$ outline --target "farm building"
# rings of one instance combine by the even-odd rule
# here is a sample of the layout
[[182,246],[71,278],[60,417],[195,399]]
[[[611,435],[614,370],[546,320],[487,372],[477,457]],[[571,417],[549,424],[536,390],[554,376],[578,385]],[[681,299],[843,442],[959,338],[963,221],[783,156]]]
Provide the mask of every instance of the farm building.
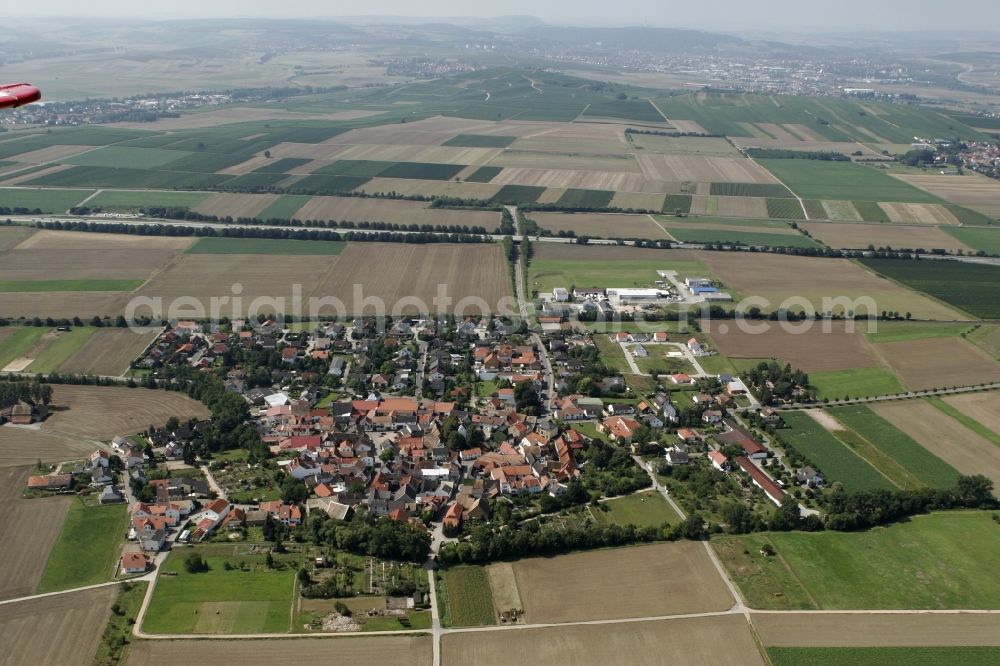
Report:
[[692,278],[690,277],[685,279],[685,284],[693,294],[704,294],[717,292],[718,290],[710,280],[706,278]]
[[565,302],[569,300],[569,293],[565,288],[555,287],[552,292],[555,300],[559,302]]
[[784,491],[753,462],[748,458],[744,456],[740,456],[735,459],[741,469],[749,475],[754,485],[762,489],[769,499],[776,505],[780,506],[785,495]]
[[667,296],[666,292],[656,289],[624,288],[607,289],[607,294],[609,299],[623,303],[655,301]]

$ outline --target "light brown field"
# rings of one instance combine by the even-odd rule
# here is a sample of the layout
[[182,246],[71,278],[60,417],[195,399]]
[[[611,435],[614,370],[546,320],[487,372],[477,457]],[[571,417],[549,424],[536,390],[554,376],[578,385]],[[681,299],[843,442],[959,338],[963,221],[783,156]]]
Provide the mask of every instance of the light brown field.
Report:
[[434,146],[395,144],[352,144],[337,155],[337,159],[420,162],[474,165],[482,165],[500,153],[500,149],[484,147]]
[[888,403],[871,403],[874,411],[922,445],[926,449],[965,475],[983,475],[1000,485],[1000,448],[991,442],[926,402],[919,399]]
[[[298,256],[294,257],[246,254],[219,255],[213,254],[186,254],[179,257],[136,292],[137,296],[162,298],[165,308],[177,298],[195,299],[205,313],[209,312],[212,297],[232,297],[234,284],[242,285],[242,308],[234,314],[245,314],[255,299],[262,298],[275,300],[259,303],[261,311],[270,313],[292,311],[293,298],[297,284],[303,299],[307,299],[313,289],[332,268],[338,257],[320,256]],[[233,315],[233,303],[226,302],[221,312]],[[190,307],[186,306],[178,317],[194,316]],[[148,314],[147,309],[140,309],[136,315]]]
[[908,226],[879,224],[855,224],[812,222],[799,222],[799,226],[805,229],[816,239],[835,249],[866,249],[870,246],[914,249],[919,248],[929,249],[940,248],[955,252],[959,250],[969,252],[970,248],[937,227]]
[[147,429],[151,424],[162,425],[169,417],[174,416],[183,421],[189,418],[207,419],[211,414],[204,405],[179,392],[139,388],[56,385],[54,389],[50,415],[42,424],[42,431],[100,440],[108,440],[117,435],[130,435]]
[[493,179],[491,183],[497,185],[516,184],[548,187],[611,190],[640,191],[645,181],[642,175],[635,173],[527,168],[507,167]]
[[49,432],[37,426],[25,427],[7,424],[0,427],[0,467],[33,465],[39,460],[45,463],[59,462],[71,459],[79,459],[93,452],[96,443],[81,439],[73,434]]
[[1000,393],[996,392],[982,393],[968,394],[945,397],[943,400],[971,418],[1000,435]]
[[572,230],[579,236],[594,236],[608,238],[640,238],[667,239],[668,235],[646,215],[583,213],[559,213],[533,212],[528,216],[537,222],[541,227],[555,232]]
[[292,217],[305,220],[328,220],[362,222],[382,222],[398,224],[419,224],[483,226],[492,232],[500,223],[500,213],[493,211],[471,211],[428,208],[426,203],[417,201],[395,200],[355,197],[314,196]]
[[707,134],[707,131],[695,121],[687,120],[668,119],[669,123],[676,128],[679,132],[686,133],[690,133]]
[[968,173],[964,175],[890,174],[895,177],[938,196],[951,202],[965,206],[995,218],[1000,217],[1000,182],[979,174]]
[[724,330],[721,322],[706,322],[702,324],[723,355],[738,358],[778,358],[803,371],[812,372],[872,367],[879,365],[878,357],[862,331],[864,326],[859,323],[855,332],[848,332],[843,322],[822,322],[830,325],[830,331],[824,332],[821,322],[814,322],[804,333],[796,334],[785,330],[777,325],[771,326],[764,335],[743,331],[733,322],[725,322]]
[[270,666],[281,663],[299,663],[376,664],[390,666],[429,666],[432,662],[432,645],[430,636],[397,636],[359,637],[355,636],[342,638],[292,638],[280,640],[166,640],[138,641],[131,647],[127,664],[131,666],[190,666],[193,657],[199,663],[209,663],[220,666]]
[[401,195],[449,196],[462,198],[479,199],[488,199],[494,196],[500,189],[500,185],[492,183],[484,183],[406,179],[374,178],[354,190],[359,192],[374,193],[382,193],[395,192]]
[[48,147],[16,155],[7,159],[14,161],[31,164],[39,164],[61,160],[82,153],[94,150],[95,146],[83,145],[54,145]]
[[88,375],[117,376],[124,374],[128,370],[130,365],[156,337],[156,333],[139,334],[127,328],[102,328],[92,334],[76,353],[59,366],[58,372],[62,373]]
[[1000,364],[985,352],[962,339],[923,339],[876,344],[876,349],[891,367],[906,388],[910,390],[919,390],[957,385],[971,385],[1000,380]]
[[552,623],[669,615],[726,610],[735,603],[701,543],[685,541],[569,554],[551,558],[535,558],[520,560],[512,564],[528,623]]
[[523,609],[523,603],[520,597],[512,564],[508,562],[498,562],[489,565],[485,568],[488,577],[495,610],[498,616],[513,609]]
[[0,228],[0,254],[20,244],[36,232],[34,228],[18,226],[5,226]]
[[[336,297],[346,304],[349,314],[374,313],[376,306],[366,299],[380,299],[388,313],[453,311],[457,308],[466,313],[485,311],[496,312],[514,308],[512,304],[503,307],[503,299],[510,296],[508,266],[500,246],[496,244],[480,245],[351,243],[338,258],[325,279],[317,283],[314,295],[318,297]],[[452,301],[450,306],[434,303],[442,284]],[[356,298],[356,285],[361,285],[361,298]]]
[[[573,625],[563,627],[472,632],[447,635],[442,638],[442,663],[449,665],[515,663],[542,663],[605,666],[620,664],[658,666],[665,663],[704,666],[731,664],[751,665],[764,663],[745,619],[737,614],[704,618],[692,618],[585,626]],[[589,601],[601,606],[607,600],[596,598]]]
[[946,225],[957,225],[958,221],[952,213],[939,204],[893,203],[882,202],[878,204],[886,213],[892,222],[911,224]]
[[0,560],[5,564],[0,570],[0,600],[28,596],[34,593],[41,576],[50,551],[61,528],[70,503],[76,500],[67,496],[48,498],[23,499],[21,493],[33,468],[0,468],[0,526]]
[[506,124],[458,118],[437,116],[419,121],[384,125],[354,129],[331,138],[324,143],[353,144],[382,144],[425,145],[432,146],[439,145],[457,134],[514,134],[514,131],[500,131],[500,127]]
[[1000,645],[1000,615],[975,613],[873,613],[860,614],[810,613],[753,613],[751,619],[763,645],[777,647],[855,647]]
[[223,193],[222,193],[211,194],[205,201],[195,206],[194,211],[205,215],[214,215],[220,217],[230,216],[234,218],[247,217],[252,218],[272,204],[277,198],[276,194]]
[[697,222],[683,221],[695,218],[671,218],[662,223],[669,229],[704,230],[708,229],[731,232],[735,235],[742,233],[766,233],[770,235],[779,235],[794,236],[800,234],[797,230],[787,227],[763,227],[755,226],[751,223],[746,225],[722,224],[707,222]]
[[129,294],[125,292],[44,292],[44,298],[39,298],[39,293],[25,292],[0,292],[0,316],[15,317],[49,317],[60,318],[78,316],[87,319],[95,315],[116,315],[122,312]]
[[628,151],[628,146],[623,142],[620,130],[617,136],[596,136],[588,137],[553,131],[548,131],[516,139],[506,150],[510,151],[536,153],[590,155],[625,155]]
[[[247,161],[225,169],[222,173],[246,173],[277,159],[291,157],[331,161],[350,146],[343,144],[318,143],[314,144],[289,142],[283,142],[269,148],[272,158],[267,158],[262,155],[251,158]],[[301,167],[295,169],[295,173],[301,173]]]
[[[4,254],[4,260],[0,266],[0,280],[116,279],[145,279],[192,243],[194,239],[41,230]],[[19,294],[7,293],[0,296],[1,303]],[[69,314],[83,314],[100,310],[83,310]],[[44,299],[35,298],[41,303],[50,297],[47,292]]]
[[[788,305],[797,311],[808,303],[821,312],[830,309],[839,312],[845,308],[830,301],[830,308],[824,308],[824,298],[846,298],[852,300],[870,297],[876,305],[871,310],[876,313],[886,310],[912,313],[915,318],[947,320],[963,319],[963,315],[944,305],[878,276],[847,260],[841,259],[812,258],[770,254],[699,252],[698,255],[729,288],[743,296],[760,296],[768,301],[766,305],[756,304],[764,311],[775,309],[788,298],[795,297]],[[860,313],[866,312],[869,308],[859,303],[855,309]]]
[[274,109],[247,107],[239,107],[195,113],[182,114],[179,118],[162,118],[152,124],[127,122],[117,123],[113,126],[133,129],[167,131],[198,129],[247,122],[273,120],[350,120],[378,115],[383,112],[356,109],[322,114],[307,114]]
[[539,196],[536,200],[536,203],[544,204],[549,203],[557,203],[560,198],[568,191],[564,188],[546,188]]
[[758,183],[774,183],[778,182],[771,174],[751,160],[740,157],[715,157],[695,155],[668,155],[638,154],[636,158],[644,175],[650,180]]
[[55,596],[0,606],[0,651],[4,664],[33,664],[51,666],[67,664],[90,664],[93,660],[110,613],[110,608],[119,593],[116,585],[101,588],[68,593]]
[[625,173],[638,174],[642,172],[631,154],[594,154],[579,152],[567,153],[545,152],[532,152],[521,150],[507,149],[489,162],[490,166],[499,166],[507,168],[522,168]]
[[653,193],[649,194],[644,193],[616,192],[615,193],[609,206],[622,209],[631,209],[661,211],[665,200],[665,195]]
[[717,196],[717,214],[721,216],[738,217],[763,218],[768,218],[767,204],[767,200],[763,198],[746,197]]

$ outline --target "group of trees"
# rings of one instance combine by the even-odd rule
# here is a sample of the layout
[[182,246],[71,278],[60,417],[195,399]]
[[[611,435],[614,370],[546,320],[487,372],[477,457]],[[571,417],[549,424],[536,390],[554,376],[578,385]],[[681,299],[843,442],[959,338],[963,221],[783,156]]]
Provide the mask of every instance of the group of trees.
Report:
[[408,523],[394,521],[388,518],[360,512],[349,522],[336,521],[321,513],[315,513],[308,519],[308,531],[313,543],[382,559],[402,560],[419,563],[424,562],[429,555],[431,538],[426,531]]
[[747,371],[744,376],[749,384],[758,390],[761,402],[768,405],[773,404],[778,400],[787,401],[810,401],[815,399],[816,389],[810,385],[808,376],[805,372],[792,368],[788,363],[783,366],[775,361],[761,363]]
[[21,401],[37,405],[39,404],[46,405],[50,404],[53,391],[51,385],[42,382],[36,376],[32,381],[0,381],[0,404],[15,401]]

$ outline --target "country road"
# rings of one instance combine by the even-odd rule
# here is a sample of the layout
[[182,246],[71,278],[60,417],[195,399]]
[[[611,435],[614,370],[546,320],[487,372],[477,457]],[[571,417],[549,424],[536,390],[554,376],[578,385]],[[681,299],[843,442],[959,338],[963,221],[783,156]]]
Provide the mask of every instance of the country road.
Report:
[[796,403],[773,406],[779,410],[792,410],[818,408],[828,405],[848,405],[900,400],[937,396],[944,396],[1000,389],[1000,382],[990,384],[944,388],[868,397],[845,400],[832,400],[828,403]]

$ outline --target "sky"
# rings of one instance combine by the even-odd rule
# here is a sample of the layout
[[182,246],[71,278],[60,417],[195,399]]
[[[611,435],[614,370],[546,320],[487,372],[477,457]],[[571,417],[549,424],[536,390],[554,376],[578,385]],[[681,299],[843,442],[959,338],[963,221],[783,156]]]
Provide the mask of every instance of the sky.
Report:
[[727,30],[752,29],[869,30],[981,30],[1000,29],[1000,3],[996,0],[964,0],[959,11],[952,3],[927,0],[840,0],[820,3],[815,0],[704,0],[679,2],[674,0],[499,0],[366,0],[359,2],[312,0],[171,0],[160,8],[133,0],[12,0],[0,9],[0,15],[25,16],[155,18],[287,17],[294,18],[384,15],[432,17],[487,17],[516,14],[537,16],[551,23],[581,25],[642,25]]

